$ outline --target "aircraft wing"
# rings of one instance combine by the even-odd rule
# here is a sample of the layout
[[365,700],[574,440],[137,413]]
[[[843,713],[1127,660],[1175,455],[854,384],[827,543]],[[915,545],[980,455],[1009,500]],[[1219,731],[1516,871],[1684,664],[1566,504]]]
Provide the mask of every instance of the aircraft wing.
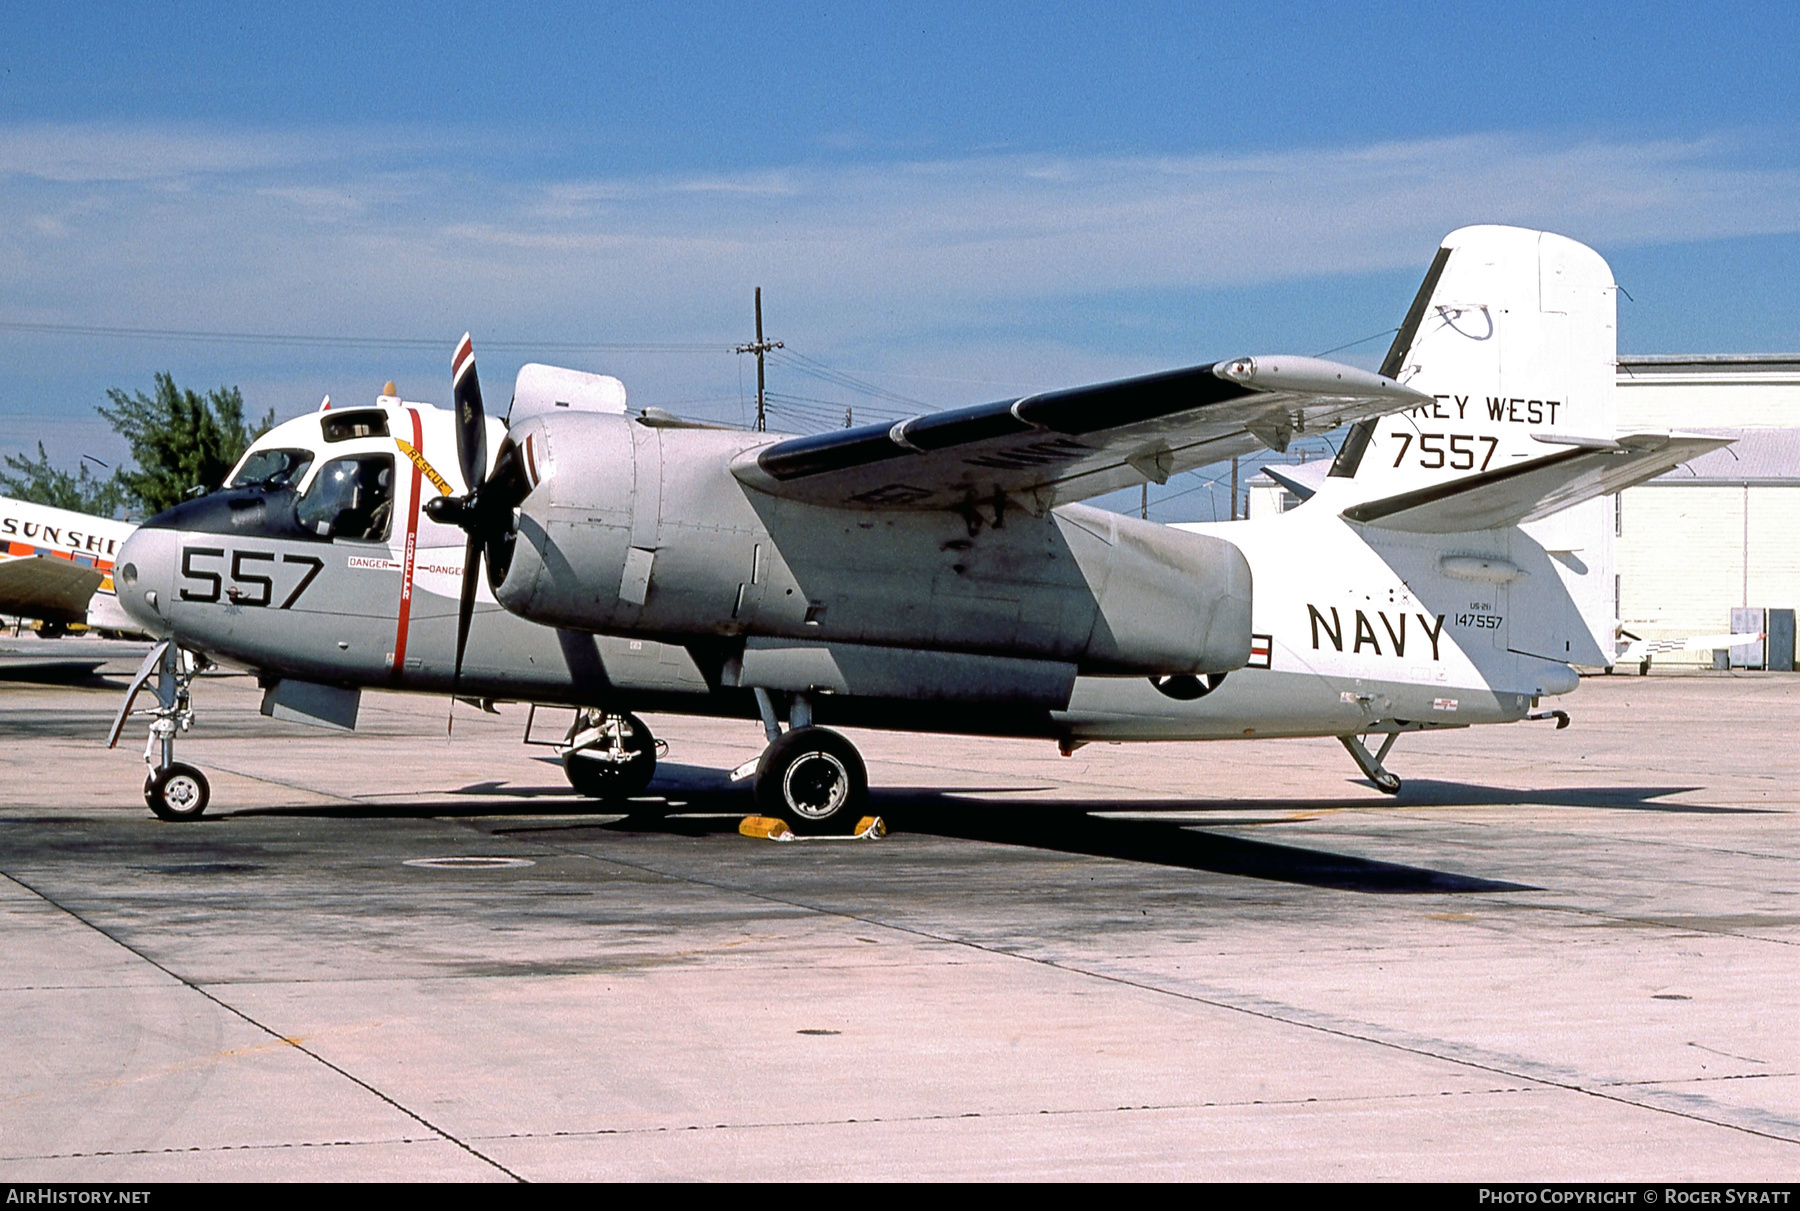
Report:
[[1617,439],[1548,439],[1571,448],[1494,470],[1359,504],[1343,510],[1344,518],[1379,528],[1418,533],[1450,533],[1502,528],[1536,520],[1598,496],[1611,494],[1653,477],[1699,455],[1729,444],[1732,439],[1701,435],[1648,433],[1623,436]]
[[52,556],[33,555],[13,558],[0,563],[0,614],[65,621],[79,621],[85,618],[92,595],[104,578],[103,573],[88,565]]
[[1417,406],[1432,399],[1378,374],[1309,357],[1269,357],[1240,359],[915,417],[892,425],[880,424],[779,441],[738,456],[731,469],[746,484],[774,495],[826,506],[873,509],[956,509],[1009,497],[1035,511],[1149,481],[1164,482],[1174,473],[1264,448],[1284,450],[1292,437]]

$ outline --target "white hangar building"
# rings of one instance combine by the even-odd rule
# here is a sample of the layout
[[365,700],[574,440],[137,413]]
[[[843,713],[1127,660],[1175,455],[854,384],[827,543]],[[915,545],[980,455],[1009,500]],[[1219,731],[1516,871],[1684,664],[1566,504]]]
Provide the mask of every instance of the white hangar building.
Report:
[[[1800,532],[1793,523],[1800,514],[1800,355],[1620,356],[1615,421],[1620,432],[1679,429],[1729,434],[1737,442],[1620,494],[1615,510],[1616,611],[1625,630],[1649,640],[1718,633],[1737,628],[1731,627],[1734,608],[1792,609],[1800,605]],[[1658,663],[1712,663],[1711,652],[1670,652],[1656,657]]]

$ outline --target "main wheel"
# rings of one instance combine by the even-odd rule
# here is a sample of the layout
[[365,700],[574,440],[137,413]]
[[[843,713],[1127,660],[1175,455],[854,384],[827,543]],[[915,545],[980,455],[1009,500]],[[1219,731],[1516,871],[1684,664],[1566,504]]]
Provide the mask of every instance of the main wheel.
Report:
[[154,772],[146,782],[144,794],[148,805],[156,816],[166,821],[177,822],[197,820],[204,812],[210,800],[210,788],[207,780],[199,769],[183,763],[174,763]]
[[864,812],[868,793],[866,768],[856,748],[843,736],[826,728],[810,726],[788,730],[765,750],[756,775],[755,797],[762,814],[785,818],[797,832],[819,834],[849,831]]
[[647,726],[634,715],[626,714],[622,717],[620,744],[630,759],[623,761],[605,759],[590,750],[571,751],[564,754],[563,761],[566,776],[574,789],[585,796],[608,801],[628,799],[643,792],[653,778],[656,766],[655,740]]

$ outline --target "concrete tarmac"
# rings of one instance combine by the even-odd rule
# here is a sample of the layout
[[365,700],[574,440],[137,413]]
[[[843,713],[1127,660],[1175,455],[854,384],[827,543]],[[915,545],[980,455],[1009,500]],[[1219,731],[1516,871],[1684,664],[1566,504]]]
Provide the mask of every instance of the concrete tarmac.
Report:
[[[778,844],[737,835],[749,792],[722,775],[761,748],[755,724],[653,717],[670,750],[651,793],[677,814],[599,815],[572,795],[545,750],[521,747],[522,707],[489,717],[462,707],[447,738],[444,701],[369,694],[353,736],[263,720],[246,680],[199,684],[200,724],[179,752],[211,775],[215,807],[199,824],[161,824],[141,804],[143,727],[103,749],[120,682],[0,688],[0,1176],[9,1181],[203,1179],[1000,1178],[1789,1180],[1800,1168],[1800,677],[1743,674],[1592,678],[1566,701],[1574,727],[1533,724],[1401,738],[1390,763],[1408,782],[1397,801],[1373,791],[1333,740],[1089,747],[1064,760],[1046,743],[855,733],[893,833],[886,841]],[[443,867],[407,863],[456,856],[513,859],[508,865]]]

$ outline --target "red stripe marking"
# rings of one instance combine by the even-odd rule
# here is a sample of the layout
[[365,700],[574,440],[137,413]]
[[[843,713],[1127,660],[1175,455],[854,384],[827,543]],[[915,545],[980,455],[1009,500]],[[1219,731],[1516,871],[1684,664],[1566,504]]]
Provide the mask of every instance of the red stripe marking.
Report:
[[[402,565],[402,579],[391,677],[398,681],[403,674],[410,619],[410,610],[413,588],[417,536],[421,502],[422,472],[418,464],[414,461],[411,486],[411,497]],[[412,420],[413,446],[423,457],[422,421],[418,409],[408,408]]]

